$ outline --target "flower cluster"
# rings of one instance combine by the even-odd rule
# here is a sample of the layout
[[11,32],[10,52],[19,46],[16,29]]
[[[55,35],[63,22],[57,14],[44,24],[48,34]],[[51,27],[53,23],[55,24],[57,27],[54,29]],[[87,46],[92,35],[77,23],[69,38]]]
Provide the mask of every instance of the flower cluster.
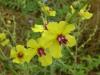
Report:
[[[27,48],[23,48],[25,47],[21,45],[17,45],[16,47],[12,48],[11,53],[11,58],[13,58],[13,62],[18,63],[30,62],[30,61],[34,56],[38,56],[38,60],[41,64],[43,66],[47,66],[51,64],[52,64],[52,58],[57,59],[62,57],[62,45],[71,47],[74,46],[75,46],[76,42],[75,37],[70,34],[74,29],[75,31],[75,25],[67,23],[64,21],[60,21],[59,23],[57,22],[50,22],[47,24],[47,28],[45,31],[45,27],[42,31],[44,32],[42,32],[42,36],[36,40],[32,39],[29,39],[27,42]],[[36,28],[35,29],[36,31]],[[41,32],[41,29],[40,30]]]
[[[40,62],[42,66],[47,66],[51,64],[52,64],[53,59],[58,59],[62,57],[63,55],[62,53],[63,47],[72,47],[76,45],[76,41],[75,36],[72,35],[72,31],[76,30],[75,29],[75,25],[67,22],[68,21],[63,21],[55,22],[51,21],[53,22],[46,22],[46,25],[41,25],[35,24],[35,25],[32,29],[33,32],[39,32],[41,33],[41,37],[40,37],[36,39],[30,39],[28,40],[26,45],[25,47],[22,45],[17,45],[17,46],[12,48],[11,51],[10,56],[12,59],[14,63],[21,63],[21,64],[26,62],[28,63],[36,56],[38,57],[38,61]],[[80,14],[81,19],[88,19],[92,17],[92,14],[87,11],[86,12],[86,7],[82,8],[79,12],[79,16]],[[45,15],[50,16],[55,16],[56,14],[56,12],[52,9],[47,6],[44,6],[41,8],[43,13],[45,13]],[[72,13],[74,13],[76,11],[71,5]]]

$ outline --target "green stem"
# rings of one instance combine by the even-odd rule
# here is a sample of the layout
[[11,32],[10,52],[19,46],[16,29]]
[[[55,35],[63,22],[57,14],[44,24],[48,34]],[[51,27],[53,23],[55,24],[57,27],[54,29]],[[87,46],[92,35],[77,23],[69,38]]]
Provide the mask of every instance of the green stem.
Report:
[[95,34],[97,30],[97,24],[92,34],[91,33],[89,37],[79,48],[79,49],[84,47],[92,38]]
[[54,72],[55,72],[53,63],[50,67],[50,75],[55,75]]

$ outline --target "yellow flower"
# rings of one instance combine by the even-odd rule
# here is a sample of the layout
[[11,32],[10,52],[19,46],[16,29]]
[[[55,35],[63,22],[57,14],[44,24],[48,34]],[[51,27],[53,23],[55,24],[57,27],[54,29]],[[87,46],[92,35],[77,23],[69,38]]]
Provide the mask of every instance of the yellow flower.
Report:
[[44,13],[48,16],[56,16],[56,11],[55,11],[51,8],[48,7],[48,6],[44,6],[41,8]]
[[87,6],[88,5],[85,5],[79,12],[80,17],[81,15],[82,20],[89,19],[93,16],[93,14],[87,11],[89,10],[86,10]]
[[33,57],[34,56],[33,51],[32,49],[27,49],[23,47],[25,46],[21,45],[17,45],[17,46],[11,49],[10,57],[12,58],[14,63],[23,64],[25,62],[29,63],[30,61]]
[[70,35],[71,31],[72,31],[76,28],[75,27],[73,24],[69,24],[64,21],[60,21],[59,23],[55,22],[49,22],[47,26],[48,30],[43,33],[42,38],[43,36],[45,43],[46,41],[48,45],[52,47],[50,47],[50,51],[51,55],[55,58],[59,58],[62,57],[61,49],[61,45],[63,45],[71,47],[76,45],[76,41],[74,36]]
[[38,59],[42,66],[47,66],[51,64],[52,64],[52,58],[50,54],[48,52],[47,47],[45,41],[44,43],[42,39],[39,39],[36,41],[32,39],[30,39],[27,43],[27,47],[32,48],[34,53],[34,54],[38,56]]

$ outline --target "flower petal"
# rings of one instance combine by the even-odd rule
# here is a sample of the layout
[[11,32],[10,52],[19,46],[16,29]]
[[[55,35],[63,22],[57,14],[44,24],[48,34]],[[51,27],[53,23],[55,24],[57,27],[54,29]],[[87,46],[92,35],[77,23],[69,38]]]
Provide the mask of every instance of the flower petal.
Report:
[[48,54],[44,56],[38,58],[39,62],[41,62],[42,67],[43,66],[47,66],[51,64],[52,64],[52,57]]
[[80,15],[82,19],[82,20],[89,19],[93,16],[93,14],[87,11],[85,12],[81,12]]
[[22,51],[25,50],[24,46],[22,45],[18,45],[17,44],[16,49],[18,52],[20,51],[24,52]]
[[60,21],[58,25],[57,26],[57,27],[59,31],[59,33],[61,33],[65,27],[66,26],[66,22],[64,21]]
[[70,47],[75,46],[76,45],[76,41],[75,37],[70,35],[66,35],[66,37],[68,41],[66,45]]
[[27,63],[28,61],[28,64],[35,55],[36,55],[36,50],[34,50],[30,48],[28,48],[25,52],[25,59]]
[[71,31],[75,30],[75,25],[71,24],[67,24],[64,29],[63,34],[67,34],[72,32]]
[[61,46],[56,42],[54,42],[49,51],[50,51],[50,54],[55,58],[61,58],[62,57]]
[[56,22],[49,22],[47,26],[49,32],[54,33],[59,33],[60,30],[58,28],[58,23]]
[[16,52],[15,48],[12,48],[10,52],[10,58],[15,58],[16,56]]
[[27,46],[28,47],[33,48],[37,48],[38,44],[37,43],[34,39],[30,39],[29,41],[28,39]]
[[32,27],[32,31],[35,32],[43,32],[45,30],[43,26],[44,25],[37,25],[36,23],[35,27]]
[[17,59],[13,59],[13,63],[22,64],[25,62],[25,59],[21,59],[15,58]]
[[46,47],[50,47],[52,43],[53,40],[55,40],[57,35],[49,32],[50,31],[45,31],[42,35],[42,37],[40,39],[40,44],[46,48]]

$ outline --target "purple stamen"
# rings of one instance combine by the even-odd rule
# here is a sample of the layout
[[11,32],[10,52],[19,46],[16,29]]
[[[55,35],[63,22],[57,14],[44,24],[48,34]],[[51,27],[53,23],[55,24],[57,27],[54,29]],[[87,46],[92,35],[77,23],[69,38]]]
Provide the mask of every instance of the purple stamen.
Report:
[[38,48],[38,55],[41,56],[46,55],[46,53],[45,53],[43,48]]
[[61,33],[59,36],[58,34],[57,40],[61,46],[61,44],[66,44],[67,43],[67,39],[65,37],[65,35],[64,37]]

